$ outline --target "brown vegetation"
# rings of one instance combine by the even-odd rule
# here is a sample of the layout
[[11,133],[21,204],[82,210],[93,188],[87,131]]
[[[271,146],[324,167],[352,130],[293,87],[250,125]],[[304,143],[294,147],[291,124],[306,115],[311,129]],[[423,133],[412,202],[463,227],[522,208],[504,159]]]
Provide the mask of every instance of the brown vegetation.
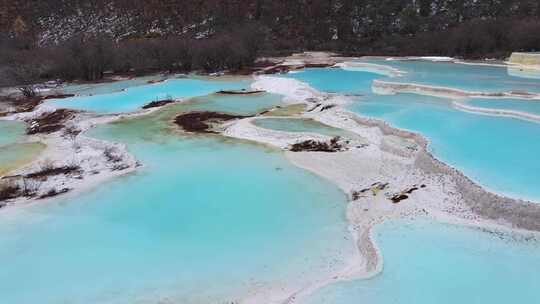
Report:
[[144,109],[148,109],[152,108],[161,107],[168,104],[174,103],[176,101],[173,99],[166,99],[164,100],[160,100],[151,102],[147,104],[142,107]]
[[212,130],[212,125],[222,123],[229,120],[246,118],[251,116],[233,115],[224,113],[205,111],[203,112],[192,112],[178,115],[175,119],[175,123],[179,126],[184,130],[188,132],[199,133],[217,133]]
[[425,188],[427,186],[425,185],[421,185],[420,187],[416,185],[413,185],[413,186],[406,189],[398,193],[392,195],[390,198],[391,201],[396,204],[400,202],[409,198],[409,195],[418,190],[421,188]]
[[73,94],[62,94],[54,95],[38,96],[38,95],[27,97],[23,92],[23,95],[18,97],[8,96],[2,98],[1,102],[14,109],[11,112],[0,113],[0,115],[6,115],[14,113],[30,112],[32,111],[45,100],[49,99],[53,99],[68,98],[74,96]]
[[322,112],[333,108],[337,106],[334,104],[328,104],[330,105],[326,105],[322,107],[321,106],[320,112]]
[[266,91],[258,90],[250,90],[242,89],[240,90],[222,90],[217,92],[217,94],[230,95],[249,95],[263,93]]
[[78,166],[74,165],[70,165],[59,167],[54,167],[47,165],[42,168],[38,171],[28,174],[23,177],[33,179],[38,179],[42,180],[46,179],[51,176],[61,175],[82,174],[82,169]]
[[123,74],[128,73],[140,75],[158,71],[179,72],[202,71],[208,73],[227,70],[234,72],[249,68],[257,57],[262,36],[258,27],[243,24],[243,26],[231,27],[224,31],[214,33],[205,39],[196,39],[184,36],[152,37],[154,38],[118,40],[111,36],[102,34],[77,34],[60,43],[38,47],[25,43],[20,46],[19,39],[0,35],[0,72],[6,70],[0,76],[0,85],[17,85],[26,97],[36,97],[35,84],[50,79],[97,81],[102,80],[107,72]]
[[[26,197],[30,198],[36,196],[41,186],[42,182],[41,180],[29,178],[25,176],[19,176],[15,176],[5,177],[0,180],[0,202],[18,198],[21,197]],[[0,204],[0,208],[5,205]]]
[[61,194],[64,194],[70,191],[70,189],[68,188],[63,188],[60,190],[52,189],[48,191],[44,194],[40,196],[39,195],[39,199],[42,199],[49,198],[57,196]]
[[334,137],[328,142],[324,142],[313,140],[307,140],[294,144],[289,147],[289,150],[293,152],[337,152],[342,151],[345,147],[339,143],[340,137]]
[[27,121],[30,125],[27,129],[27,134],[32,135],[32,134],[47,133],[53,133],[58,131],[64,128],[66,122],[73,117],[76,112],[72,110],[64,109],[59,109],[53,112],[45,113],[38,118]]
[[[9,186],[1,187],[0,190],[0,202],[15,198],[20,196],[21,194],[21,190],[19,186],[15,185],[11,185]],[[3,207],[2,203],[1,205],[0,203],[0,208]]]
[[47,95],[43,97],[42,96],[42,100],[53,99],[61,99],[73,97],[76,95],[74,94],[54,94],[50,95]]

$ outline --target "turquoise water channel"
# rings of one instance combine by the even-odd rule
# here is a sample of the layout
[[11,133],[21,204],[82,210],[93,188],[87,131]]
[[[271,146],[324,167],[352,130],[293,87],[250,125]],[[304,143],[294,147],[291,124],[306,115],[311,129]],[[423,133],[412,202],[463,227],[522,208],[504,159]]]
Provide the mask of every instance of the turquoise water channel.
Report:
[[440,159],[458,168],[470,177],[491,189],[511,196],[530,199],[540,203],[540,161],[538,157],[540,150],[540,124],[513,118],[491,116],[468,113],[452,108],[449,100],[411,94],[399,94],[394,96],[380,96],[374,95],[357,102],[350,106],[351,110],[360,114],[382,119],[397,127],[421,133],[430,140],[430,150]]
[[331,285],[315,293],[304,302],[308,304],[354,304],[359,303],[382,304],[406,304],[410,303],[425,304],[437,303],[442,304],[469,303],[473,304],[540,303],[540,295],[537,290],[540,285],[540,244],[538,240],[527,240],[522,237],[515,238],[499,234],[492,234],[474,229],[424,221],[391,221],[376,228],[375,237],[384,258],[384,268],[382,274],[368,280],[358,280]]

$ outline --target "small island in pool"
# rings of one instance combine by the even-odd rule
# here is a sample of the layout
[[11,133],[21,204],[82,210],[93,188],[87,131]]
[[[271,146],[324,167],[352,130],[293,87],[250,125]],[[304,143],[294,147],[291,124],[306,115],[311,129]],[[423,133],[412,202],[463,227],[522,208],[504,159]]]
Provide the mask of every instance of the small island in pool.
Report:
[[[363,46],[347,47],[341,22],[329,39],[331,52],[280,52],[293,42],[281,28],[282,40],[268,39],[278,29],[268,24],[272,5],[260,0],[249,4],[255,21],[222,31],[215,25],[235,18],[206,17],[174,34],[176,18],[166,18],[143,35],[127,21],[121,23],[132,34],[116,37],[71,34],[69,24],[62,23],[64,37],[52,26],[56,18],[38,19],[46,30],[32,36],[23,13],[13,23],[5,53],[16,57],[0,66],[12,82],[0,92],[0,259],[5,262],[0,273],[0,299],[6,303],[152,304],[157,303],[313,304],[468,303],[540,303],[540,129],[540,63],[537,52],[512,54],[500,46],[497,51],[472,45],[461,57],[447,50],[415,52],[413,43],[429,48],[422,35],[402,34],[417,28],[411,25],[392,35],[401,35],[399,42],[370,37],[372,54]],[[428,23],[430,11],[415,2],[407,14]],[[92,18],[108,21],[109,34],[115,33],[122,14],[109,18],[101,11]],[[525,25],[510,18],[504,21],[507,28],[534,29],[534,20]],[[471,52],[480,50],[501,60],[478,59]],[[459,23],[443,31],[458,40]],[[132,15],[150,17],[155,10],[145,6],[144,13]],[[107,11],[116,12],[118,3],[110,2]],[[398,43],[397,52],[382,46]],[[182,37],[197,28],[196,37]],[[217,12],[226,12],[229,7],[224,3]],[[483,19],[474,24],[483,32]],[[513,41],[522,50],[529,46]]]

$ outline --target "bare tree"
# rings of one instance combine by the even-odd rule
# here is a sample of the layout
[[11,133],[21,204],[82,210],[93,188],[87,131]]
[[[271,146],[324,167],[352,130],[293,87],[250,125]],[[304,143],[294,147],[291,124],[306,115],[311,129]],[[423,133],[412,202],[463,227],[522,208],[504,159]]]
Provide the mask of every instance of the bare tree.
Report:
[[31,197],[37,195],[42,184],[42,180],[25,177],[22,177],[22,183],[23,185],[22,192],[24,196]]
[[37,92],[35,84],[39,81],[43,68],[37,63],[33,62],[35,60],[28,60],[22,59],[11,63],[7,69],[8,76],[18,87],[20,92],[26,97],[35,97],[37,94]]

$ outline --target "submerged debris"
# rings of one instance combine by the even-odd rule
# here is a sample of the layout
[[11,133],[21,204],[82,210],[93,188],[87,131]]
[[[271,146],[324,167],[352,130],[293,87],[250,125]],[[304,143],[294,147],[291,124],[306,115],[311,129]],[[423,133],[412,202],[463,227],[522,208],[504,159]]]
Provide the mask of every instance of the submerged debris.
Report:
[[151,102],[143,106],[142,109],[148,109],[152,108],[161,107],[168,104],[173,103],[176,101],[173,99],[163,99],[165,100],[160,100]]
[[45,113],[38,118],[27,121],[30,125],[27,129],[26,133],[30,135],[44,133],[48,134],[56,132],[64,128],[64,124],[73,117],[76,111],[65,109],[58,109],[53,112]]
[[247,95],[263,93],[266,91],[260,90],[250,90],[242,89],[240,90],[222,90],[217,92],[217,94],[230,95]]
[[175,123],[179,126],[184,130],[188,132],[201,133],[218,133],[212,130],[212,125],[222,123],[226,121],[251,117],[251,116],[234,115],[223,113],[207,111],[201,112],[191,112],[183,114],[178,115],[175,119]]
[[290,146],[289,150],[293,152],[339,152],[344,150],[345,146],[338,142],[342,139],[338,136],[331,139],[330,142],[324,142],[313,140],[307,140],[294,144]]
[[166,79],[164,78],[162,79],[152,79],[147,81],[146,83],[149,84],[155,84],[164,82]]
[[331,67],[335,66],[335,62],[323,62],[319,63],[307,63],[303,66],[306,68],[322,68]]

